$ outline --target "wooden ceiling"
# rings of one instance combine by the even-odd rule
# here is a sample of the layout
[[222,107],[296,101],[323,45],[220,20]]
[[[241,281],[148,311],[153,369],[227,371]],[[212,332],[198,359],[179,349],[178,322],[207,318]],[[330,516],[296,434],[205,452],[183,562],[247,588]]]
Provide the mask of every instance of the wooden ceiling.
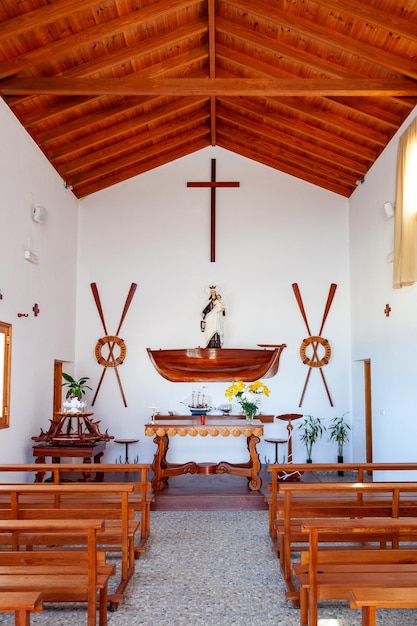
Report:
[[417,102],[417,0],[195,0],[0,0],[0,94],[77,198],[82,197],[211,145],[216,145],[349,198]]

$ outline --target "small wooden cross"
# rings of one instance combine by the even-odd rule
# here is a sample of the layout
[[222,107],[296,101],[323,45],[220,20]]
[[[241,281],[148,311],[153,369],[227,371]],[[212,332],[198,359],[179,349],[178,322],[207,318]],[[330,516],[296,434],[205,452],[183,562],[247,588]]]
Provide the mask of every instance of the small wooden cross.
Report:
[[390,316],[391,308],[389,305],[390,304],[386,304],[384,311],[387,318],[388,317]]
[[37,303],[35,303],[32,309],[34,313],[35,317],[37,317],[39,315],[40,311],[39,307]]
[[216,223],[216,187],[240,187],[240,182],[220,182],[216,181],[216,159],[211,159],[211,181],[207,182],[187,182],[187,187],[207,187],[211,189],[211,209],[210,214],[211,218],[210,237],[210,261],[215,263],[215,245]]

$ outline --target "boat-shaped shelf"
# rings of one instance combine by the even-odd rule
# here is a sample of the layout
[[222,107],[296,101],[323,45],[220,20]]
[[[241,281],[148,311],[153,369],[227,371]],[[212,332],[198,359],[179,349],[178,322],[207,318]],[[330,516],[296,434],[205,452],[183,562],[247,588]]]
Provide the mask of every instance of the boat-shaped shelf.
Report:
[[233,380],[241,380],[245,382],[252,382],[261,378],[269,378],[277,375],[281,354],[287,344],[272,345],[268,344],[259,344],[259,349],[193,348],[189,349],[155,350],[147,349],[149,357],[154,366],[161,376],[172,382],[229,382]]

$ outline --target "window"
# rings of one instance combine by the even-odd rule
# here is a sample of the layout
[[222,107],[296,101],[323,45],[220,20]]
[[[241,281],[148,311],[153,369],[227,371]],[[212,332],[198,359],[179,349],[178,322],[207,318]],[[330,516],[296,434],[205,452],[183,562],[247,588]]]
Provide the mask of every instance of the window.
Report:
[[394,236],[394,252],[393,285],[395,289],[412,284],[417,281],[417,159],[417,117],[406,130],[400,138],[399,143],[397,162],[397,179]]

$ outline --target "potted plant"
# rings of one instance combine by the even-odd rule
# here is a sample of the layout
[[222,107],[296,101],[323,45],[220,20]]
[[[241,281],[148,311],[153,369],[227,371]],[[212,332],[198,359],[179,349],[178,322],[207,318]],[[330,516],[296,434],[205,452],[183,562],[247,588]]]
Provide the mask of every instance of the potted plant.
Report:
[[93,390],[86,383],[89,379],[89,377],[83,377],[76,381],[71,375],[63,372],[62,376],[65,381],[62,385],[63,387],[67,387],[64,405],[64,407],[68,412],[75,413],[79,412],[86,407],[86,403],[83,399],[87,389]]
[[320,438],[326,430],[325,426],[322,422],[321,418],[309,415],[298,425],[298,429],[300,432],[300,440],[305,444],[307,453],[307,463],[312,463],[312,448],[315,442]]
[[[330,441],[334,441],[337,442],[338,448],[338,463],[343,463],[343,447],[344,443],[349,441],[349,432],[351,429],[350,425],[343,419],[347,413],[345,413],[341,416],[335,417],[331,420],[331,424],[329,428],[330,437]],[[343,471],[339,471],[338,474],[339,476],[343,476]]]

